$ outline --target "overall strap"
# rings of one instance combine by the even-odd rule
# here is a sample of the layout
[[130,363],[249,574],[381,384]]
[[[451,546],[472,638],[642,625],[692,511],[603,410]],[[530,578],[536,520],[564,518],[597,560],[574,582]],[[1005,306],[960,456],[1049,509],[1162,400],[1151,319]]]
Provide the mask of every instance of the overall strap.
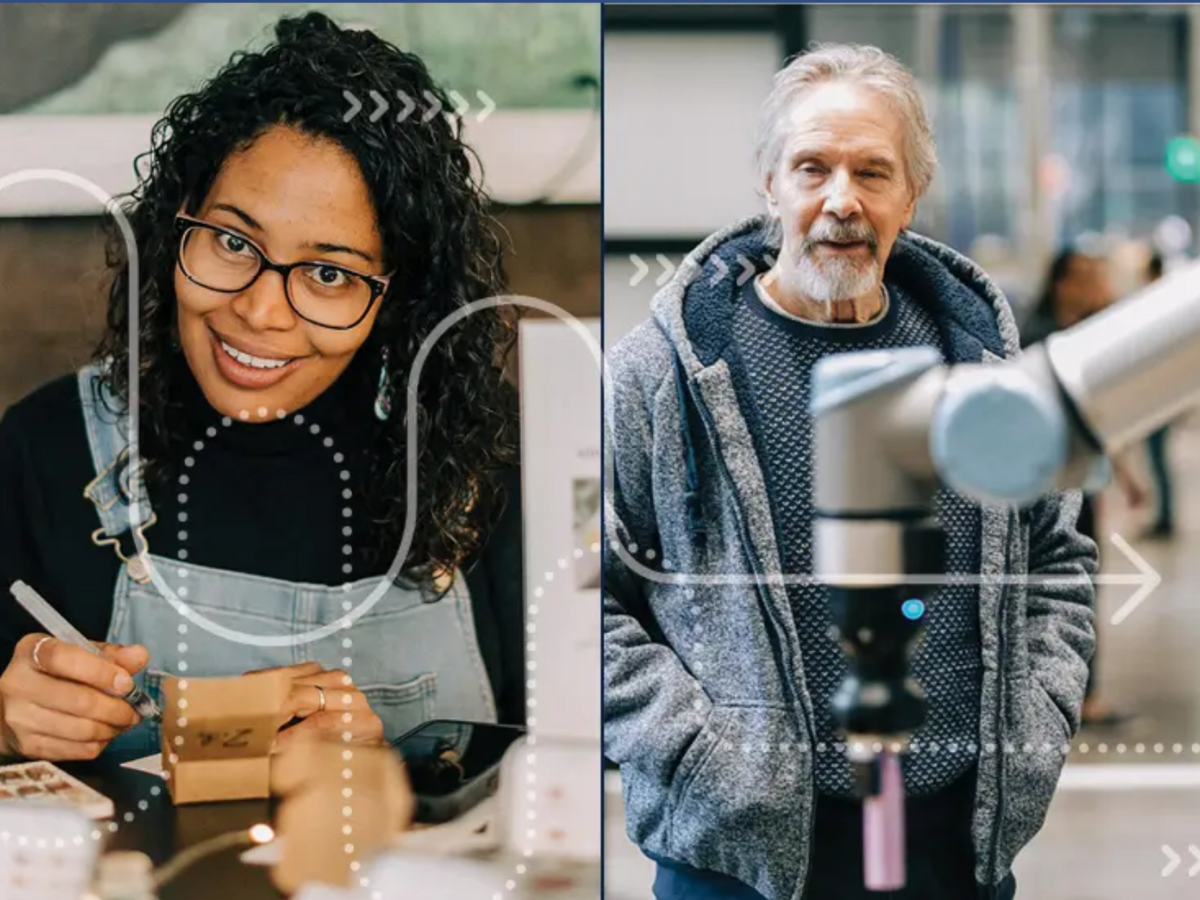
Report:
[[[97,545],[110,544],[123,561],[146,549],[144,530],[154,523],[155,519],[140,471],[129,464],[129,417],[122,409],[123,403],[111,393],[103,381],[104,367],[92,362],[78,372],[78,388],[91,455],[96,477],[84,487],[84,496],[94,504],[102,526],[91,537]],[[122,549],[121,536],[132,530],[134,540],[128,553]],[[144,573],[144,568],[136,558],[130,574]]]

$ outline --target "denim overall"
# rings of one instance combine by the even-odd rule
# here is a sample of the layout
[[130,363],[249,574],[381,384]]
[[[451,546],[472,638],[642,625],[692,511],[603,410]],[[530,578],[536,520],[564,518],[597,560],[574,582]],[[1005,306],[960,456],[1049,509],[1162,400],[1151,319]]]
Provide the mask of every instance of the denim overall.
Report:
[[[84,491],[97,508],[101,526],[92,536],[97,544],[111,544],[124,563],[117,580],[107,642],[144,645],[150,652],[150,665],[134,678],[168,714],[161,687],[162,677],[228,677],[259,669],[315,661],[328,670],[345,669],[383,723],[389,742],[432,718],[495,722],[497,715],[492,690],[477,643],[471,602],[465,578],[457,571],[447,593],[434,600],[429,589],[390,585],[370,609],[322,638],[265,647],[249,641],[258,636],[286,637],[309,632],[336,622],[363,603],[381,584],[378,576],[335,586],[296,583],[196,565],[190,561],[166,559],[150,553],[146,532],[156,522],[140,478],[126,466],[128,421],[99,380],[100,369],[93,364],[79,372],[79,389],[96,478]],[[107,752],[157,753],[161,731],[157,723],[143,722],[114,739]],[[216,634],[181,613],[150,578],[141,551],[184,606],[218,625],[246,636],[238,641]],[[132,528],[134,553],[121,549]],[[137,497],[136,518],[131,522],[131,500]]]

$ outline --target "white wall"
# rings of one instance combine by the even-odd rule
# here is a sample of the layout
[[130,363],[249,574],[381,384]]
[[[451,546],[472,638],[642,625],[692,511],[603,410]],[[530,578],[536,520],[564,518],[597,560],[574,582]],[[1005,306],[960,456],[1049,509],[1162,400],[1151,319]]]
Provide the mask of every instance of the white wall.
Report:
[[781,48],[774,34],[673,34],[608,31],[605,40],[605,182],[604,193],[606,238],[704,235],[758,209],[753,166],[754,131],[760,105],[768,93],[772,76],[781,63]]
[[[570,160],[578,162],[569,177],[553,187],[552,203],[596,203],[600,196],[600,140],[594,114],[588,110],[497,110],[479,121],[470,113],[464,119],[464,136],[483,164],[485,188],[493,199],[503,203],[522,203],[537,199]],[[135,188],[134,158],[149,148],[149,135],[158,116],[0,116],[0,180],[33,170],[58,170],[89,181],[111,197]],[[102,209],[100,201],[72,184],[40,178],[10,185],[0,181],[0,217],[94,215]]]
[[[604,227],[606,239],[699,238],[762,209],[754,172],[753,154],[758,113],[784,56],[778,37],[770,33],[652,33],[609,30],[605,39]],[[609,254],[605,261],[605,345],[609,347],[649,315],[649,303],[666,271],[653,253],[638,254],[650,269],[632,286],[640,270],[628,255]],[[678,265],[682,256],[671,253],[668,266]]]

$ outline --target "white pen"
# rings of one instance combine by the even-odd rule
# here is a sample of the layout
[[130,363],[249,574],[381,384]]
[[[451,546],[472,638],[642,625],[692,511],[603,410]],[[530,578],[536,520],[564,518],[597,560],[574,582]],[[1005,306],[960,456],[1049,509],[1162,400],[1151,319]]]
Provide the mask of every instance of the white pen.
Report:
[[[11,584],[10,591],[19,603],[55,638],[103,658],[104,654],[97,646],[83,635],[39,594],[30,586],[19,580]],[[135,684],[122,698],[132,706],[144,720],[161,721],[161,712],[151,697]]]

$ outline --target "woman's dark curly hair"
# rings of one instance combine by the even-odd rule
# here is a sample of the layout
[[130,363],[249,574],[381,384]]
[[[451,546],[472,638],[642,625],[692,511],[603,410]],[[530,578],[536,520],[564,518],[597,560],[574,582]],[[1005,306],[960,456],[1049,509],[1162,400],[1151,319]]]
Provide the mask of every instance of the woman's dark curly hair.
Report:
[[[370,444],[371,489],[378,554],[390,564],[403,534],[406,502],[407,376],[421,343],[448,314],[470,302],[502,293],[502,249],[457,122],[440,115],[422,121],[428,94],[438,97],[447,111],[455,108],[421,60],[366,31],[343,29],[323,15],[314,13],[278,22],[273,44],[261,52],[241,52],[197,91],[175,99],[153,130],[149,167],[125,203],[140,259],[139,311],[139,447],[147,485],[163,484],[186,452],[179,378],[191,377],[179,364],[174,280],[178,244],[173,222],[181,207],[192,213],[204,200],[225,160],[269,129],[283,124],[307,135],[336,142],[356,160],[371,195],[392,280],[372,332],[356,357],[378,361],[386,347],[396,407]],[[451,571],[480,547],[504,500],[503,472],[516,458],[515,400],[500,366],[516,335],[511,307],[496,307],[465,317],[435,343],[418,385],[418,504],[415,533],[403,572]],[[110,265],[114,267],[106,331],[96,355],[108,361],[107,385],[123,404],[129,404],[129,264],[116,222],[110,221]],[[373,91],[395,100],[401,91],[421,104],[418,111],[400,123],[393,112],[371,121]],[[379,364],[357,367],[365,416],[377,389]],[[344,121],[349,105],[345,90],[364,100],[363,112]]]

